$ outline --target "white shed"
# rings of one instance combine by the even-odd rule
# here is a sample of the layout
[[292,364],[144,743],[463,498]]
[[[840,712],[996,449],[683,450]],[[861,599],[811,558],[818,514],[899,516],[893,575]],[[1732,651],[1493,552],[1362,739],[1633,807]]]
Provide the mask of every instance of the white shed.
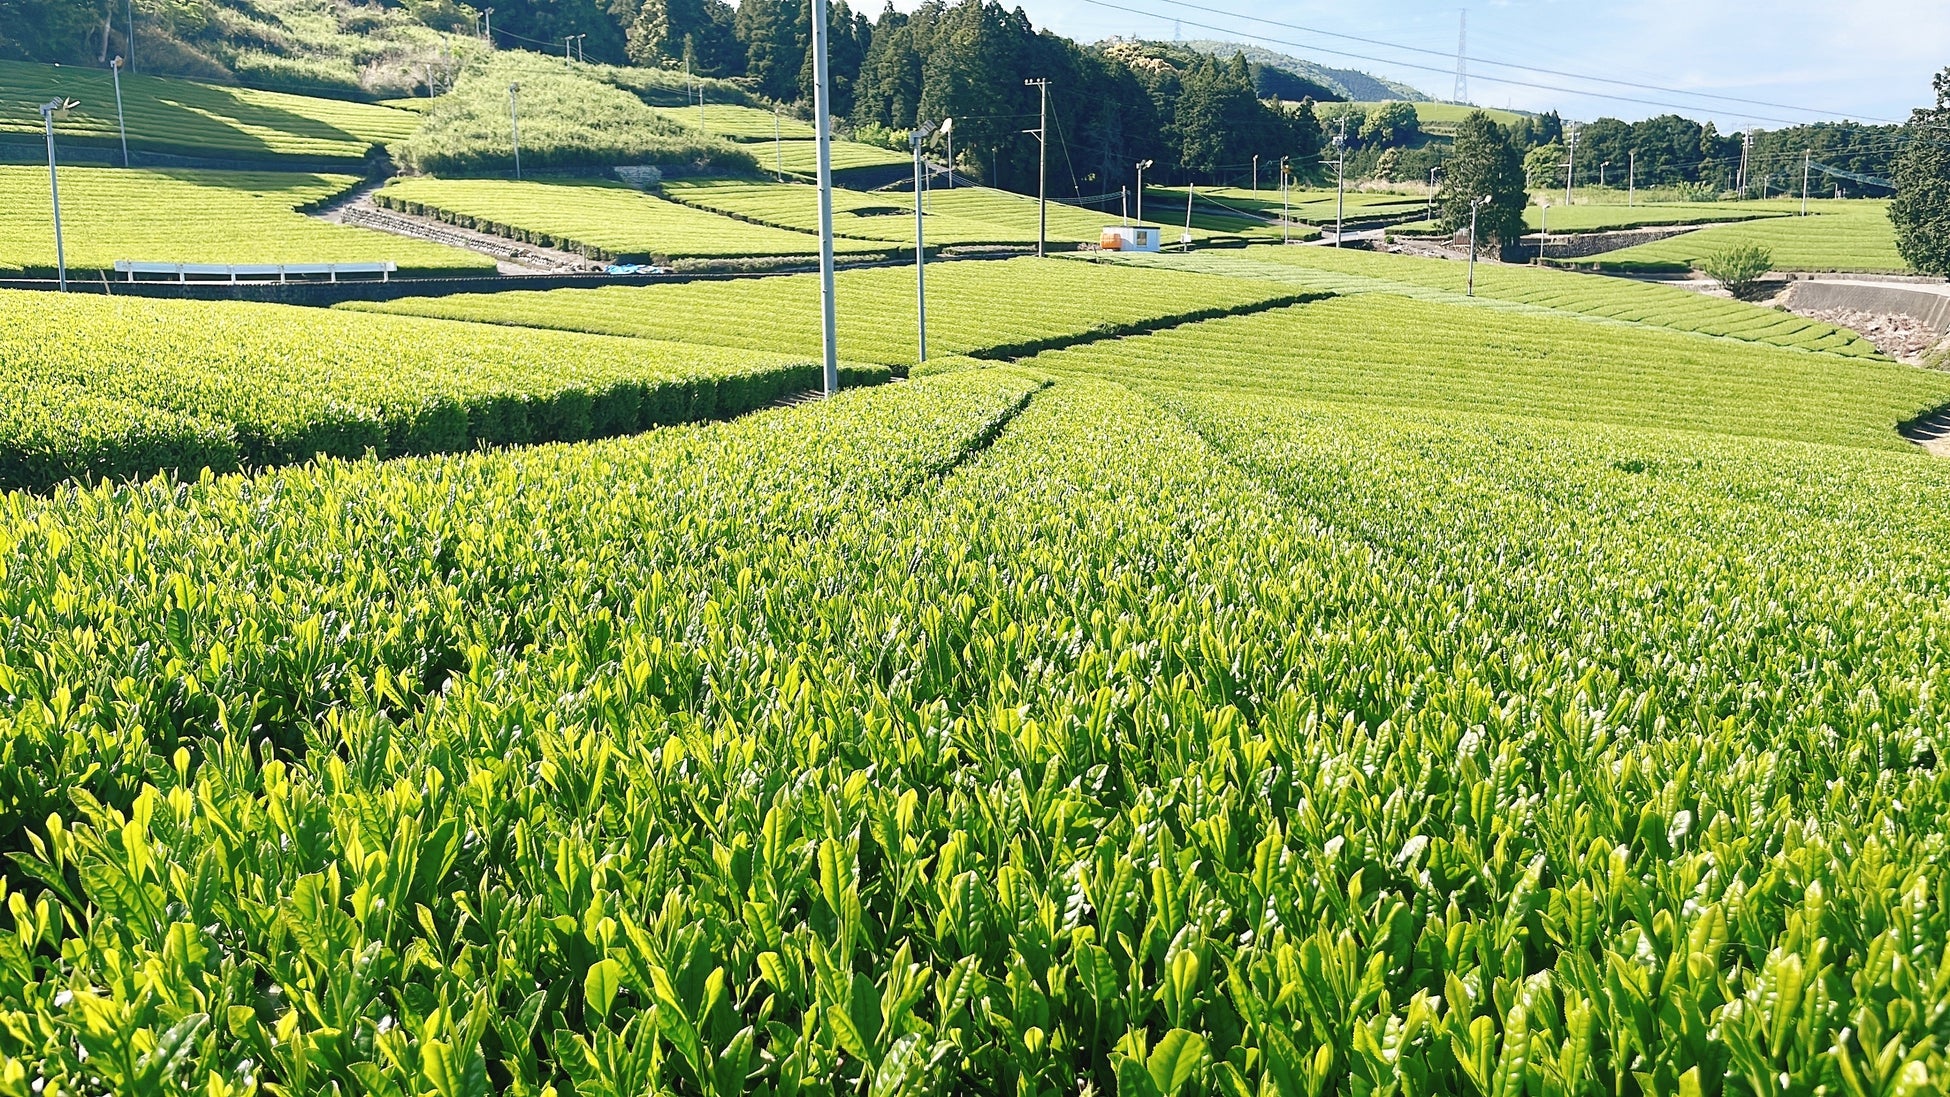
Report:
[[1159,252],[1161,245],[1161,230],[1154,226],[1140,226],[1121,225],[1104,227],[1100,239],[1100,249],[1106,251],[1141,252]]

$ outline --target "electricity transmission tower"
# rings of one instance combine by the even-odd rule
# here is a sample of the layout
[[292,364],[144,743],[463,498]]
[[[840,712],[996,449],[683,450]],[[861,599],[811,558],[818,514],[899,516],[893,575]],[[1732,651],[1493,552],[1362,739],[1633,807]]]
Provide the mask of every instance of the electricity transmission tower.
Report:
[[1466,54],[1467,24],[1467,9],[1461,9],[1455,84],[1453,99],[1458,103],[1464,103],[1468,100]]

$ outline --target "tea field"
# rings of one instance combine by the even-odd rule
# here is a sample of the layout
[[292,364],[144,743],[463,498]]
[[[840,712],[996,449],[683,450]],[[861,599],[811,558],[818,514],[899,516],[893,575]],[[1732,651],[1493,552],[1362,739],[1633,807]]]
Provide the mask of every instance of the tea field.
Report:
[[0,1070],[16,1088],[405,1093],[1319,1093],[1682,1092],[1923,1092],[1949,1071],[1935,1042],[1944,836],[1932,637],[1948,625],[1937,590],[1950,472],[1870,429],[1908,404],[1902,386],[1861,394],[1880,362],[1806,380],[1843,408],[1825,444],[1624,425],[1398,406],[1213,385],[1197,356],[1129,385],[1067,362],[1106,344],[1009,367],[971,368],[733,421],[594,443],[385,463],[318,462],[268,475],[5,498],[8,758],[0,815],[15,851],[0,947]]
[[[8,366],[0,395],[0,488],[44,488],[68,477],[143,477],[156,471],[266,467],[326,455],[353,457],[455,451],[477,446],[581,439],[642,430],[656,425],[736,415],[820,384],[811,358],[555,332],[520,333],[503,328],[259,304],[129,299],[0,291],[0,360]],[[885,379],[885,368],[848,367],[853,380]]]
[[1908,273],[1909,267],[1896,250],[1887,201],[1870,199],[1828,199],[1809,202],[1811,216],[1799,217],[1800,202],[1768,202],[1785,215],[1707,228],[1585,259],[1560,261],[1570,265],[1590,265],[1613,271],[1682,271],[1698,263],[1706,255],[1732,246],[1754,244],[1770,250],[1775,270],[1827,272]]
[[1461,305],[1551,312],[1855,357],[1879,357],[1876,347],[1853,331],[1790,313],[1726,298],[1711,297],[1670,286],[1519,265],[1479,264],[1475,277],[1475,297],[1464,297],[1469,273],[1461,263],[1349,249],[1285,248],[1223,253],[1206,252],[1160,260],[1126,256],[1122,261],[1285,282],[1334,294],[1389,293]]
[[[293,306],[0,290],[0,1097],[189,1093],[212,1097],[1059,1097],[1920,1097],[1950,1088],[1950,725],[1937,702],[1950,688],[1950,469],[1897,431],[1950,402],[1950,374],[1890,362],[1852,332],[1755,306],[1574,272],[1483,264],[1468,298],[1459,264],[1333,249],[1245,247],[1139,259],[956,260],[928,267],[930,362],[918,364],[912,267],[850,268],[835,278],[845,391],[817,401],[818,277],[803,274]],[[421,178],[390,183],[387,205],[624,255],[806,255],[811,189],[749,180],[670,179],[657,197],[612,184]],[[348,185],[341,177],[77,171],[71,256],[111,208],[181,210],[112,245],[245,247],[365,239],[292,212]],[[932,194],[931,243],[1022,243],[1035,202],[978,187]],[[847,249],[865,255],[909,242],[913,196],[841,192]],[[1052,204],[1053,239],[1094,240],[1100,215]]]
[[[226,172],[180,169],[60,168],[64,248],[71,278],[112,277],[116,260],[211,263],[293,263],[394,261],[405,275],[493,274],[495,265],[487,257],[458,248],[322,221],[297,211],[327,202],[358,184],[356,176],[283,172]],[[0,276],[53,278],[56,272],[49,183],[45,167],[0,166]]]
[[[1164,270],[1028,258],[944,263],[929,268],[929,345],[932,354],[1005,358],[1228,314],[1254,311],[1319,296],[1296,287]],[[820,352],[817,274],[802,274],[730,282],[468,294],[341,305],[340,309],[675,341],[816,357]],[[841,358],[906,368],[917,356],[913,271],[899,267],[840,271],[835,277]]]
[[[354,167],[388,143],[406,138],[420,123],[418,114],[385,106],[130,73],[122,77],[123,108],[130,148],[205,157],[262,160],[284,157],[343,161]],[[43,129],[37,107],[58,96],[80,101],[69,117],[57,123],[57,143],[120,150],[112,72],[107,68],[46,65],[0,59],[0,139],[31,147],[42,143]]]
[[[494,234],[620,262],[649,262],[653,257],[718,259],[817,255],[819,244],[817,235],[746,223],[648,194],[619,183],[590,180],[513,181],[509,180],[455,180],[413,177],[396,179],[373,195],[382,207],[423,215]],[[880,244],[847,239],[835,241],[836,252],[870,253],[890,250]]]

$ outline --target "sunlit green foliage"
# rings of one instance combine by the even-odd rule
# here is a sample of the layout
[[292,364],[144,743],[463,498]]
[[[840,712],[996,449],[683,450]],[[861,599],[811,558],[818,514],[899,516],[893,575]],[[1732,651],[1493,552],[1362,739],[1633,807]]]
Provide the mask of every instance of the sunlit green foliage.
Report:
[[1469,275],[1464,263],[1356,250],[1309,247],[1228,252],[1196,252],[1189,256],[1172,256],[1148,261],[1166,267],[1280,281],[1338,294],[1389,293],[1496,309],[1514,304],[1588,317],[1857,357],[1879,357],[1877,347],[1852,331],[1790,313],[1657,284],[1520,265],[1479,263],[1475,272],[1475,298],[1463,297]]
[[[374,195],[380,205],[542,245],[578,251],[599,258],[639,263],[654,258],[735,258],[818,254],[816,235],[753,224],[667,200],[618,183],[596,180],[515,181],[509,180],[454,180],[416,177],[396,179]],[[889,249],[873,242],[839,239],[834,248],[841,252],[881,252]]]
[[1789,271],[1905,273],[1909,268],[1896,249],[1887,201],[1864,199],[1817,199],[1808,203],[1812,216],[1799,218],[1800,201],[1767,203],[1788,215],[1708,228],[1570,263],[1593,265],[1604,269],[1661,271],[1687,269],[1713,251],[1736,245],[1754,245],[1769,249],[1777,270]]
[[[281,156],[362,161],[385,144],[405,137],[421,122],[417,115],[385,106],[126,73],[120,80],[130,148],[219,158],[260,159]],[[44,65],[0,60],[0,132],[39,140],[43,131],[38,106],[57,96],[77,100],[81,104],[57,126],[57,145],[71,142],[104,149],[120,147],[112,75],[107,68]]]
[[[65,254],[71,276],[97,278],[118,260],[212,263],[298,263],[395,261],[403,274],[493,273],[494,265],[487,257],[457,248],[327,222],[296,211],[323,202],[357,185],[355,176],[293,173],[67,167],[59,170]],[[0,273],[54,278],[55,254],[51,201],[46,168],[0,166]]]
[[[1316,296],[1292,286],[1108,264],[1026,258],[1000,262],[972,261],[935,264],[928,272],[929,343],[932,353],[1005,357]],[[737,281],[405,298],[381,303],[349,303],[341,308],[701,343],[816,356],[820,349],[818,275],[804,274]],[[913,271],[909,268],[843,270],[836,278],[839,353],[842,359],[898,365],[913,363],[918,348]]]
[[479,445],[568,440],[636,431],[650,426],[738,414],[820,383],[809,358],[557,332],[531,331],[270,305],[150,300],[0,291],[0,359],[6,366],[0,406],[0,488],[42,487],[71,475],[118,478],[168,469],[194,476],[199,469],[281,464],[318,455],[441,453]]

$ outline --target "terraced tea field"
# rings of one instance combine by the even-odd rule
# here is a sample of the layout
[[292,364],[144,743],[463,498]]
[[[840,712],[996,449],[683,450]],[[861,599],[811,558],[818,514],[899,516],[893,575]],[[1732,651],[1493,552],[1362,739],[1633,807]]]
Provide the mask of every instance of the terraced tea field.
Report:
[[[929,346],[932,354],[1011,358],[1049,347],[1313,297],[1297,287],[1119,265],[1027,259],[942,263],[929,268]],[[803,274],[733,282],[469,294],[342,305],[344,309],[678,341],[813,356],[819,354],[818,275]],[[841,271],[836,278],[839,354],[843,359],[904,367],[915,360],[917,348],[913,271],[908,267]]]
[[1829,199],[1810,202],[1811,217],[1799,217],[1800,202],[1746,203],[1770,207],[1784,215],[1737,224],[1708,228],[1582,260],[1561,261],[1567,263],[1587,263],[1602,269],[1626,271],[1682,271],[1695,265],[1707,254],[1733,246],[1755,244],[1770,250],[1776,271],[1907,273],[1909,268],[1896,249],[1886,201],[1867,199]]
[[[359,184],[356,176],[279,172],[218,172],[183,169],[134,169],[70,167],[60,169],[64,246],[71,277],[97,280],[119,260],[209,263],[290,263],[395,261],[404,274],[493,274],[493,260],[466,250],[323,221],[296,211],[327,201]],[[54,278],[56,271],[50,195],[46,168],[0,165],[0,276]]]
[[[386,144],[407,137],[420,122],[419,115],[391,107],[128,73],[122,79],[123,106],[130,148],[218,158],[269,159],[284,156],[361,162]],[[23,145],[39,145],[43,132],[37,106],[57,96],[78,100],[81,104],[57,126],[57,142],[116,149],[120,148],[112,75],[107,68],[41,65],[0,59],[0,134]]]
[[[988,187],[936,187],[927,194],[927,237],[929,246],[1034,245],[1038,235],[1038,213],[1036,199]],[[817,193],[812,185],[717,179],[713,180],[666,180],[660,191],[672,200],[766,225],[817,232]],[[859,191],[834,188],[834,233],[842,238],[913,244],[912,193]],[[1065,248],[1097,243],[1105,226],[1117,223],[1118,217],[1051,200],[1047,208],[1047,238],[1051,245]],[[1215,229],[1194,227],[1193,234],[1196,243],[1242,239],[1241,226],[1236,223]],[[1296,240],[1318,235],[1306,230],[1296,230]]]
[[[711,103],[707,101],[702,110],[695,106],[656,107],[657,113],[682,125],[699,129],[710,135],[745,141],[772,141],[776,137],[782,140],[809,141],[817,137],[812,125],[790,114],[748,106]],[[760,156],[761,161],[770,164],[766,157]]]
[[1236,253],[1202,253],[1159,260],[1128,258],[1123,261],[1278,281],[1336,294],[1387,293],[1486,307],[1515,305],[1540,310],[1860,358],[1880,356],[1876,346],[1852,331],[1783,311],[1656,284],[1518,265],[1478,264],[1474,298],[1464,297],[1468,276],[1465,264],[1348,249],[1285,248]]
[[[1142,1092],[1473,1092],[1474,1078],[1602,1092],[1699,1084],[1810,1091],[1882,1048],[1889,1074],[1923,1084],[1947,1070],[1921,1007],[1950,930],[1927,894],[1944,842],[1928,699],[1945,677],[1918,639],[1950,625],[1935,595],[1950,472],[1864,431],[1908,398],[1874,386],[1891,364],[1807,380],[1846,408],[1840,446],[1416,410],[1218,389],[1195,357],[1133,389],[1067,368],[1053,386],[1007,368],[970,369],[714,426],[520,453],[294,468],[268,478],[7,500],[0,538],[11,728],[0,819],[20,838],[0,996],[18,1009],[6,1054],[56,1082],[140,1088],[156,1068],[110,1053],[116,1045],[177,1040],[180,1071],[254,1080],[476,1078],[506,1091],[852,1089]],[[149,961],[173,1000],[117,972]],[[1582,382],[1567,368],[1549,385],[1570,400]],[[252,888],[196,885],[242,872]]]
[[[713,259],[817,255],[817,235],[750,224],[647,194],[619,183],[590,180],[535,182],[503,180],[453,180],[417,177],[396,179],[374,195],[380,205],[535,244],[579,252],[593,257],[625,262],[649,262],[653,257]],[[834,250],[845,253],[868,253],[888,250],[877,243],[837,239]]]
[[[1526,226],[1532,231],[1547,230],[1550,234],[1606,231],[1653,226],[1703,225],[1789,216],[1798,212],[1798,203],[1792,212],[1778,204],[1747,201],[1689,203],[1675,202],[1629,205],[1623,202],[1563,204],[1553,196],[1548,211],[1533,202],[1525,211]],[[1407,236],[1441,235],[1434,222],[1419,221],[1390,228],[1391,233]]]
[[1039,356],[1039,368],[1085,373],[1135,385],[1166,383],[1183,388],[1340,401],[1412,411],[1441,410],[1760,436],[1906,449],[1894,426],[1950,401],[1950,374],[1618,325],[1596,325],[1569,318],[1374,295],[1340,297]]
[[[256,304],[149,300],[0,291],[0,361],[7,365],[0,391],[0,488],[45,487],[71,475],[116,478],[178,468],[185,473],[284,464],[321,454],[349,457],[454,451],[476,446],[578,439],[646,429],[650,426],[737,414],[818,385],[818,368],[806,356],[724,351],[706,347]],[[854,380],[885,379],[885,369],[848,367]]]

